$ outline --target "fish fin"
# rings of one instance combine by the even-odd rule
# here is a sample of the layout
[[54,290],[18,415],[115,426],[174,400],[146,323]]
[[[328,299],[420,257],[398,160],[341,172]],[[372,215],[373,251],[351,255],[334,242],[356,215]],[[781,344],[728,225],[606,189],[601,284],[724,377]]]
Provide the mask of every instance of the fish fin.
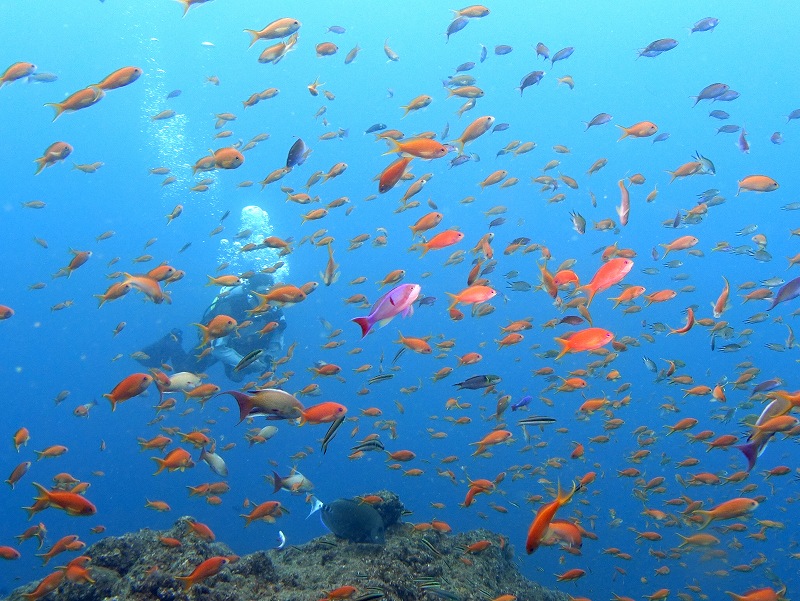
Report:
[[52,106],[55,112],[53,119],[54,122],[64,111],[64,107],[63,103],[45,103],[44,106]]
[[278,476],[277,472],[273,471],[273,484],[274,488],[273,493],[276,493],[281,489],[283,485],[283,481],[279,475]]
[[629,133],[627,129],[620,125],[616,124],[615,123],[616,127],[620,128],[623,132],[621,136],[618,140],[619,141],[629,136]]
[[747,459],[748,463],[748,473],[755,466],[758,455],[758,445],[749,442],[742,445],[735,446],[735,448],[741,451]]
[[569,350],[569,346],[568,341],[562,338],[557,338],[553,339],[558,343],[562,345],[562,348],[557,356],[555,360],[562,358]]
[[389,150],[381,156],[385,156],[390,154],[402,152],[400,144],[392,138],[383,138],[389,145]]
[[309,514],[306,519],[308,519],[312,515],[318,511],[323,507],[324,503],[315,496],[311,496],[311,500],[312,506]]
[[362,338],[366,336],[370,331],[372,326],[369,321],[368,317],[358,317],[351,320],[356,323],[361,327],[362,333]]

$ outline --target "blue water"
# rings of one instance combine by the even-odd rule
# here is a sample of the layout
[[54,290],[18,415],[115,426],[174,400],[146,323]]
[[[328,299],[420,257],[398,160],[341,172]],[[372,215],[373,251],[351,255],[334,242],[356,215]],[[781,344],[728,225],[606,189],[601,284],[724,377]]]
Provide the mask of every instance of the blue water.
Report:
[[[371,3],[288,2],[275,9],[258,2],[211,2],[193,7],[183,19],[179,3],[67,0],[57,3],[0,1],[5,40],[0,67],[24,60],[59,77],[52,83],[15,82],[2,88],[3,272],[0,301],[16,313],[0,324],[3,340],[0,365],[4,393],[0,471],[8,474],[20,461],[35,461],[25,479],[0,494],[0,547],[29,526],[22,506],[31,505],[34,481],[46,484],[60,471],[92,483],[86,495],[99,509],[92,518],[71,518],[52,508],[36,516],[49,529],[46,548],[62,536],[77,533],[88,545],[99,538],[88,529],[102,524],[111,536],[142,528],[167,528],[181,515],[194,515],[240,554],[271,547],[279,529],[295,544],[324,533],[318,519],[307,520],[303,495],[273,494],[263,475],[298,466],[323,500],[389,488],[400,493],[415,523],[442,518],[458,532],[484,526],[510,537],[523,574],[576,596],[603,599],[613,593],[638,598],[662,588],[720,599],[722,591],[786,584],[789,597],[798,587],[793,507],[798,495],[793,474],[766,479],[762,472],[783,464],[796,473],[795,441],[775,437],[744,484],[683,488],[675,478],[701,472],[728,475],[747,467],[738,450],[713,450],[664,429],[686,416],[700,420],[691,432],[748,435],[740,420],[763,409],[761,399],[743,408],[755,383],[781,376],[784,390],[798,389],[795,347],[777,353],[764,345],[785,342],[797,301],[778,305],[764,322],[748,325],[746,318],[767,308],[765,301],[742,302],[737,287],[744,282],[797,276],[785,259],[798,253],[796,214],[780,208],[798,200],[796,168],[798,125],[785,117],[800,105],[795,68],[797,7],[784,3],[732,4],[701,1],[645,6],[638,2],[532,4],[512,1],[489,3],[490,13],[444,41],[451,13],[418,0],[381,8]],[[192,330],[215,294],[203,285],[220,263],[220,240],[238,232],[241,209],[251,204],[266,209],[276,236],[296,239],[286,280],[297,285],[318,279],[328,252],[298,241],[322,227],[331,235],[341,278],[286,311],[286,343],[298,343],[294,356],[278,373],[293,372],[285,389],[296,392],[312,381],[308,368],[319,360],[340,365],[345,382],[319,378],[323,396],[300,398],[307,405],[328,399],[347,405],[349,417],[323,457],[318,444],[327,427],[278,424],[279,434],[265,444],[248,447],[229,396],[179,407],[153,426],[156,390],[111,409],[101,395],[141,367],[129,356],[177,326],[193,341]],[[550,249],[550,271],[569,258],[584,284],[602,263],[595,251],[613,244],[636,251],[633,270],[622,283],[644,285],[648,290],[696,288],[631,315],[610,307],[616,288],[598,294],[590,308],[595,325],[639,341],[587,378],[586,397],[632,398],[624,407],[577,420],[580,393],[557,393],[531,371],[548,366],[564,377],[599,357],[580,353],[558,360],[539,357],[568,326],[542,330],[541,324],[563,316],[544,291],[510,291],[503,274],[538,285],[540,253],[503,255],[504,246],[521,235]],[[432,173],[415,209],[396,214],[406,183],[369,202],[378,185],[372,180],[390,161],[384,143],[361,133],[376,122],[411,133],[450,128],[450,140],[481,114],[512,125],[507,131],[485,135],[466,147],[482,159],[449,170],[448,158],[410,163],[415,176]],[[208,429],[219,445],[237,443],[225,454],[231,489],[217,508],[187,494],[186,486],[220,480],[204,466],[153,477],[155,453],[138,452],[137,437],[154,437],[161,426]],[[658,560],[650,551],[669,552],[695,530],[684,520],[669,528],[640,515],[645,507],[679,515],[666,501],[685,495],[710,507],[737,496],[766,497],[741,534],[718,532],[720,557],[697,550]],[[525,534],[537,505],[525,501],[531,494],[549,498],[557,480],[564,486],[592,469],[598,478],[558,513],[597,534],[576,556],[547,546],[526,557]],[[452,250],[468,251],[488,229],[487,210],[506,205],[505,222],[494,231],[493,314],[450,321],[444,293],[463,289],[473,255],[457,266],[442,266]],[[377,301],[377,281],[396,268],[438,301],[360,341],[352,318],[367,313],[341,301],[358,291]],[[474,443],[498,424],[491,420],[499,393],[534,396],[529,412],[557,418],[526,446],[515,414],[504,414],[516,441],[493,448],[490,457],[470,457]],[[144,272],[164,261],[187,273],[170,287],[173,304],[150,304],[135,292],[98,309],[96,300],[114,271]],[[741,391],[728,384],[726,405],[682,395],[686,386],[654,382],[641,357],[684,361],[678,372],[706,385],[737,378],[745,361],[761,370]],[[731,307],[723,316],[736,335],[722,344],[750,342],[737,352],[712,351],[708,327],[697,325],[683,337],[651,332],[654,322],[682,326],[686,307],[709,319],[724,276],[731,282]],[[88,108],[52,121],[52,103],[128,64],[143,68],[143,77]],[[300,224],[307,207],[285,202],[279,185],[301,189],[310,175],[342,161],[349,165],[343,175],[311,189],[325,203],[344,195],[351,201],[321,220]],[[244,28],[259,29],[283,15],[302,21],[298,44],[277,66],[256,62],[265,40],[249,48]],[[429,197],[445,217],[436,231],[457,226],[466,236],[458,246],[417,258],[407,228],[424,214]],[[394,379],[366,387],[383,355],[387,370],[397,350],[398,329],[405,335],[456,340],[445,357],[403,354]],[[191,174],[191,166],[207,151],[268,132],[238,170]],[[402,467],[421,469],[419,478],[388,469],[382,453],[348,460],[351,445],[377,431],[389,450],[411,449],[418,457]],[[467,60],[485,96],[460,119],[455,113],[464,100],[447,97],[440,82]],[[7,589],[47,575],[30,540],[19,547],[22,559],[1,564],[0,587]],[[553,158],[580,186],[553,205],[531,180]],[[306,163],[267,189],[236,187],[281,167],[296,136],[314,149]],[[616,217],[619,178],[644,174],[647,183],[631,187],[630,223],[616,232],[594,231],[593,222]],[[292,511],[275,525],[258,522],[243,529],[243,500],[279,499]],[[670,253],[684,264],[674,270],[651,258],[651,248],[683,235],[697,236],[703,257]],[[718,243],[756,245],[735,232],[754,223],[767,239],[771,261],[711,250]],[[728,199],[696,225],[664,228],[710,187]],[[668,183],[669,171],[690,160],[696,150],[713,161],[717,172]],[[472,508],[458,508],[468,489],[466,477],[491,479],[504,470],[508,475],[492,496],[479,495]],[[73,144],[72,156],[34,176],[33,160],[58,139]],[[636,466],[645,480],[663,475],[665,491],[640,501],[631,493],[640,486],[616,470]],[[693,104],[691,97],[713,82],[725,82],[742,95],[734,102]],[[528,316],[534,325],[519,345],[497,350],[501,325]],[[669,140],[619,139],[616,126],[652,120]],[[453,383],[477,374],[501,375],[497,394],[454,390]],[[781,184],[776,192],[736,194],[737,181],[750,174],[767,174]],[[484,359],[434,384],[432,374],[468,351],[480,351]],[[632,432],[642,425],[655,431],[650,456],[637,465],[627,458],[640,448]],[[50,279],[71,257],[70,248],[94,253],[70,278]],[[637,58],[637,50],[665,36],[679,40],[678,47],[654,58]],[[726,122],[746,126],[752,150],[745,155],[734,145],[737,135],[714,133]],[[573,45],[574,55],[552,66],[534,55],[539,40],[555,51]],[[347,251],[350,237],[387,231],[388,245]],[[521,181],[509,189],[476,185],[498,168]],[[512,140],[536,141],[536,150],[518,157],[494,155]],[[215,113],[234,112],[233,137],[216,141]],[[401,120],[401,106],[422,93],[434,97],[430,106]],[[319,317],[344,330],[338,350],[320,349],[329,340]],[[61,458],[36,461],[33,453],[55,443],[70,448]],[[271,86],[280,94],[243,111],[242,100]],[[688,27],[707,15],[721,20],[715,31],[689,34]],[[22,425],[31,431],[31,443],[16,454],[9,440]],[[539,68],[547,72],[540,84],[517,93],[522,76]],[[587,571],[576,583],[556,583],[554,575],[573,567]],[[316,58],[313,46],[325,40],[340,46],[334,57]],[[589,222],[584,236],[571,229],[569,210],[579,211]],[[312,97],[305,88],[317,77],[336,98]],[[613,115],[613,122],[585,131],[583,123],[602,111]],[[167,166],[178,181],[166,187],[148,168]],[[225,389],[237,387],[214,365],[207,379]],[[172,509],[163,515],[143,508],[146,499],[167,501]],[[638,542],[630,529],[659,532],[661,542]],[[75,406],[98,399],[87,420],[72,416]],[[783,522],[755,541],[760,519]],[[397,440],[377,428],[381,420],[396,420]],[[203,176],[215,179],[205,193],[188,191]],[[343,65],[344,54],[357,43],[363,50],[351,65]],[[472,407],[447,413],[445,403],[452,396]],[[348,128],[347,138],[320,142],[319,135]],[[601,156],[609,165],[590,178],[585,171]],[[92,175],[71,168],[96,161],[105,163]],[[382,47],[386,38],[401,60],[388,63]],[[173,120],[152,121],[150,117],[167,108],[177,111]],[[607,432],[603,426],[609,416],[625,420],[621,428]],[[575,441],[587,447],[584,459],[569,459]],[[611,546],[633,556],[627,562],[602,552]],[[717,107],[732,114],[724,123],[707,117]],[[164,217],[179,203],[184,213],[168,226]],[[689,455],[701,459],[694,469],[674,466]],[[381,418],[358,417],[368,406],[382,409]],[[458,485],[436,474],[437,468],[454,470]],[[492,53],[498,43],[514,47],[505,57]],[[224,233],[209,236],[227,210]],[[43,210],[20,206],[32,199],[46,202]],[[576,82],[573,90],[555,80],[567,74]],[[784,133],[782,146],[768,140],[775,130]],[[333,24],[347,28],[343,36],[325,32]],[[52,400],[63,389],[71,393],[59,406]],[[644,203],[655,184],[660,192],[654,203]],[[375,367],[365,375],[352,371],[367,362]],[[75,304],[59,312],[50,308],[68,299]],[[480,44],[489,48],[488,60],[479,64]],[[144,253],[154,255],[148,264],[131,262]],[[111,331],[123,320],[128,326],[115,338]],[[467,426],[443,420],[470,416]],[[607,381],[609,369],[619,370],[620,380]],[[570,154],[555,154],[556,143],[570,148]],[[314,115],[323,104],[328,125]],[[737,408],[730,422],[718,416]],[[606,433],[607,444],[588,441]],[[449,454],[459,462],[440,465]]]

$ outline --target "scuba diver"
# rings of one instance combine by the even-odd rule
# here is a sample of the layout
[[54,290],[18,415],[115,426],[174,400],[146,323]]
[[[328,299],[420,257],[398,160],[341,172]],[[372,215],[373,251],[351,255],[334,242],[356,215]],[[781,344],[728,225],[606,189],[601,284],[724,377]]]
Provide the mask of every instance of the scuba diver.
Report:
[[[252,320],[252,324],[241,334],[237,331],[211,341],[211,352],[199,359],[183,349],[181,330],[175,329],[154,343],[141,350],[146,355],[136,360],[145,367],[160,369],[163,363],[170,365],[175,372],[187,371],[196,373],[204,371],[219,361],[223,366],[227,377],[234,382],[241,382],[247,374],[262,373],[271,367],[273,361],[282,350],[284,342],[283,332],[286,328],[286,321],[282,310],[274,306],[267,312],[247,313],[261,302],[254,292],[265,294],[275,283],[270,274],[256,273],[235,287],[223,287],[204,313],[200,322],[204,324],[219,315],[229,315],[240,323],[246,320]],[[262,350],[257,358],[238,369],[234,369],[254,352]],[[278,323],[266,334],[262,335],[258,332],[270,322]]]

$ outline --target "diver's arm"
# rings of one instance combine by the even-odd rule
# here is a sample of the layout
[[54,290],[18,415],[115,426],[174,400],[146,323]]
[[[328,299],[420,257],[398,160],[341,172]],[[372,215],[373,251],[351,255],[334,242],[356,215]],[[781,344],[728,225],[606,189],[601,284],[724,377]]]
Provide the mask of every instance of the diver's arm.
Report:
[[212,356],[225,365],[232,367],[234,367],[243,359],[242,355],[228,345],[227,340],[228,336],[216,339],[211,343],[212,349]]

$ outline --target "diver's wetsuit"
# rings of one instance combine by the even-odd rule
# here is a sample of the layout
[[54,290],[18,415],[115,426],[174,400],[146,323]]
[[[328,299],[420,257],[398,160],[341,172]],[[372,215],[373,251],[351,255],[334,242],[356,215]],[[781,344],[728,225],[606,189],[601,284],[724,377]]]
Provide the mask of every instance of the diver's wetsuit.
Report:
[[[162,363],[167,363],[176,371],[202,372],[218,361],[223,364],[226,374],[231,380],[238,382],[242,380],[246,372],[260,373],[268,369],[283,347],[283,332],[286,328],[286,321],[281,309],[273,307],[270,311],[250,314],[246,312],[259,304],[259,300],[252,292],[252,288],[247,285],[242,285],[231,288],[224,288],[211,304],[202,317],[201,323],[207,324],[213,317],[224,314],[232,317],[240,323],[246,320],[252,320],[253,324],[247,327],[244,333],[235,332],[224,337],[211,341],[212,352],[199,360],[183,349],[181,330],[174,330],[156,342],[142,349],[147,358],[136,359],[147,367],[160,368]],[[232,371],[245,355],[257,349],[263,349],[264,353],[254,362],[239,372]],[[279,324],[271,332],[262,336],[257,332],[273,320]],[[265,291],[266,287],[258,291]]]

